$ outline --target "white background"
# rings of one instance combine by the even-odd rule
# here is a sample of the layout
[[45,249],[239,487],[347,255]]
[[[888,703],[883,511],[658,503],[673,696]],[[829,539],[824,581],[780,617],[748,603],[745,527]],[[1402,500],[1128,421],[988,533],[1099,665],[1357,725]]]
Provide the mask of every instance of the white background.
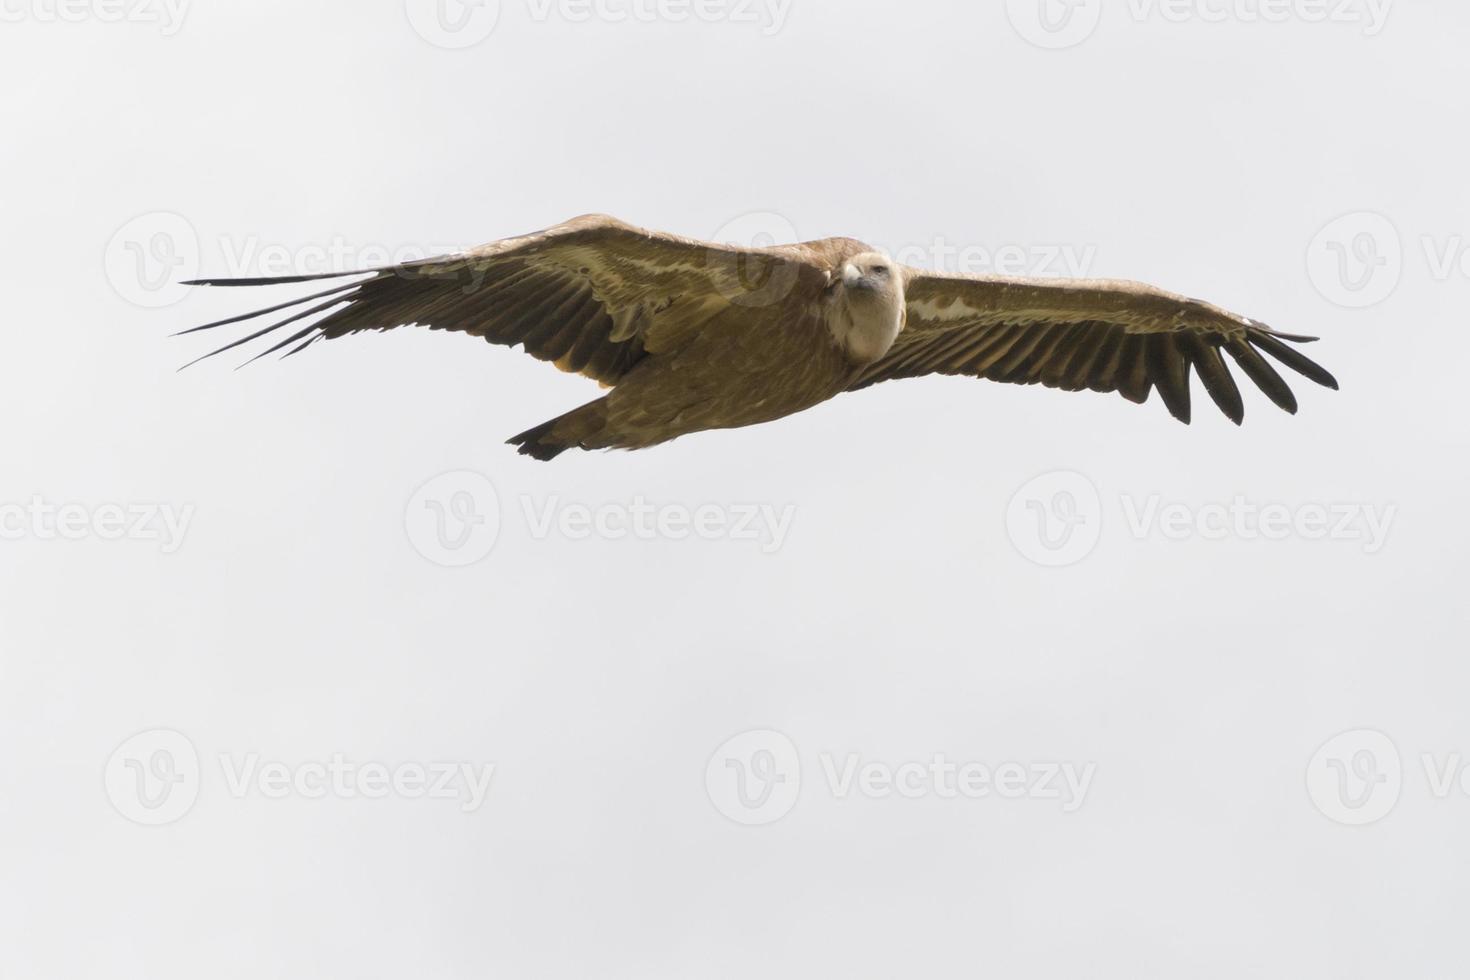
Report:
[[[1020,31],[1029,4],[793,0],[781,29],[732,17],[574,18],[507,0],[492,34],[461,51],[430,43],[401,3],[210,0],[176,24],[49,17],[53,0],[6,0],[0,31],[0,254],[7,311],[0,365],[0,499],[11,519],[0,557],[0,976],[39,977],[1425,977],[1463,974],[1470,795],[1435,791],[1420,759],[1468,750],[1465,586],[1466,274],[1436,266],[1467,230],[1464,5],[1400,0],[1383,25],[1259,19],[1250,0],[1175,19],[1118,2],[1076,46],[1046,51]],[[140,292],[120,230],[164,212],[185,222],[174,275],[252,273],[230,257],[272,245],[305,263],[316,246],[440,250],[524,233],[590,210],[702,238],[751,213],[778,215],[806,239],[842,233],[884,244],[1095,248],[1090,273],[1147,280],[1324,340],[1309,351],[1343,380],[1339,395],[1294,378],[1303,411],[1289,418],[1253,391],[1239,431],[1197,394],[1193,428],[1116,398],[938,378],[884,385],[759,429],[698,435],[643,454],[569,454],[549,466],[518,457],[502,440],[597,395],[590,383],[476,339],[410,330],[346,339],[233,373],[237,352],[176,374],[213,339],[168,334],[303,290]],[[834,793],[822,759],[926,763],[938,754],[956,762],[1097,765],[1086,801]],[[496,765],[486,803],[230,790],[219,759]],[[1397,515],[1382,549],[1339,536],[1135,533],[1126,515],[1156,497],[1162,505],[1371,506]],[[794,507],[784,542],[535,532],[525,510],[630,507],[641,497],[655,507]],[[427,559],[408,507],[429,480],[462,470],[484,475],[498,496],[499,535],[484,560],[458,568]],[[782,819],[746,827],[706,777],[727,739],[770,729],[794,745],[801,791]],[[114,749],[156,728],[180,733],[199,756],[194,805],[163,827],[135,823]],[[1088,548],[1051,568],[1006,518],[1018,490],[1057,470],[1081,475]],[[191,508],[192,523],[173,554],[147,537],[55,536],[16,517],[35,497],[55,505]],[[1360,801],[1402,757],[1400,797],[1363,827],[1321,787]],[[1317,236],[1334,221],[1350,219],[1341,253]],[[1372,275],[1381,303],[1344,287]],[[1349,262],[1335,285],[1321,250]]]

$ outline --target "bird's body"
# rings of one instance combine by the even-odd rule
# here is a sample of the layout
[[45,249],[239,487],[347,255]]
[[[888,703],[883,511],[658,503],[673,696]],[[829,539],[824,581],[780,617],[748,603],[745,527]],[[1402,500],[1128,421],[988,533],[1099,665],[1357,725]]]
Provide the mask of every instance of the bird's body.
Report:
[[719,311],[689,333],[682,344],[640,361],[610,393],[574,419],[600,421],[595,430],[563,433],[553,444],[568,442],[591,449],[650,447],[677,437],[707,429],[740,427],[773,421],[804,410],[838,395],[857,370],[829,334],[822,311],[804,311],[794,317],[743,311]]
[[[891,303],[854,301],[848,291],[835,289],[829,276],[811,275],[808,266],[790,266],[771,271],[772,275],[792,274],[781,303],[677,302],[662,314],[665,320],[660,345],[628,371],[608,395],[516,440],[531,454],[573,445],[589,449],[634,449],[650,447],[687,434],[711,429],[743,427],[777,420],[830,400],[853,383],[863,370],[887,352],[898,333],[903,310],[896,294]],[[813,268],[841,269],[854,258],[882,259],[860,243],[839,241],[811,244]]]
[[[1336,386],[1331,376],[1282,341],[1302,341],[1203,303],[1134,283],[945,277],[899,266],[860,241],[842,238],[769,248],[743,248],[642,231],[607,217],[589,216],[532,236],[507,240],[459,255],[375,271],[372,277],[260,313],[323,301],[220,350],[224,350],[322,312],[327,314],[269,350],[300,344],[290,354],[324,338],[415,323],[474,334],[498,344],[521,344],[530,354],[600,381],[613,390],[602,398],[511,439],[527,455],[549,460],[567,449],[641,449],[694,432],[771,422],[879,381],[933,373],[961,374],[1075,390],[1117,391],[1140,403],[1157,386],[1174,416],[1189,421],[1189,370],[1195,368],[1220,408],[1239,423],[1244,405],[1219,352],[1223,348],[1279,406],[1295,412],[1296,399],[1257,347],[1319,383]],[[250,285],[329,277],[212,281],[219,285]],[[196,330],[251,319],[251,313]]]

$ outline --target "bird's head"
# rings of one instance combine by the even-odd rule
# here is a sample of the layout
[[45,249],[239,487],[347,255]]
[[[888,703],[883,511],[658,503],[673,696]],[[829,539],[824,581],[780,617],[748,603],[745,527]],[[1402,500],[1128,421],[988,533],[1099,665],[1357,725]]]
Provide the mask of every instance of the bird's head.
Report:
[[885,254],[878,252],[864,252],[849,258],[841,267],[839,280],[841,293],[848,308],[861,317],[889,322],[897,318],[899,330],[903,327],[906,281],[901,267]]
[[876,252],[865,252],[852,257],[845,262],[841,271],[842,284],[849,297],[855,299],[892,303],[902,299],[903,281],[896,264],[884,254]]

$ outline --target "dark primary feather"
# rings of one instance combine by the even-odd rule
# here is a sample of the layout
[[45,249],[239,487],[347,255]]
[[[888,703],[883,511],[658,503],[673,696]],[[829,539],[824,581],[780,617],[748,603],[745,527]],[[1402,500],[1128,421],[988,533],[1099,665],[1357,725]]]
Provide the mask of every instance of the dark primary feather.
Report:
[[1189,424],[1191,420],[1191,400],[1189,384],[1189,366],[1183,353],[1172,337],[1160,334],[1148,336],[1148,363],[1149,375],[1171,414],[1182,423]]
[[1231,421],[1238,425],[1243,423],[1245,409],[1241,393],[1214,343],[1202,339],[1197,335],[1185,333],[1179,335],[1179,343],[1185,355],[1193,364],[1207,391],[1220,409]]
[[1296,414],[1298,407],[1297,399],[1284,379],[1261,355],[1246,338],[1233,338],[1226,343],[1225,347],[1248,377],[1280,407],[1291,414]]

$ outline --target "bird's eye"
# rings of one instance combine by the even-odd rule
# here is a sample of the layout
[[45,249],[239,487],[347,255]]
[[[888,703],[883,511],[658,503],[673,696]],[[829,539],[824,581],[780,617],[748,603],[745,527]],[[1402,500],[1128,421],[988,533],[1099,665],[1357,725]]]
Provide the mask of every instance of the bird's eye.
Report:
[[874,266],[871,271],[874,275],[882,277],[889,275],[889,269],[885,266]]

